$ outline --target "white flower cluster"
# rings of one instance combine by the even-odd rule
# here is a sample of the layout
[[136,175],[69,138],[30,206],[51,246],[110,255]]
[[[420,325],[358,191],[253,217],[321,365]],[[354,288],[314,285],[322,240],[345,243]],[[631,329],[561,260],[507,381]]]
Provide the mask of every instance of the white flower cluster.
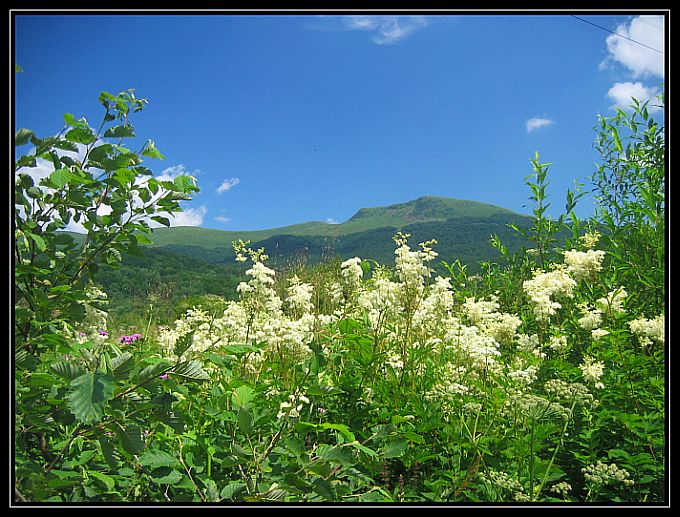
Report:
[[515,479],[511,477],[505,472],[499,472],[489,468],[486,472],[480,472],[478,475],[482,481],[491,485],[498,490],[505,490],[511,493],[515,501],[526,501],[530,499],[524,491],[523,486]]
[[173,350],[179,338],[193,331],[193,341],[185,356],[198,354],[208,349],[230,345],[262,345],[261,349],[248,355],[244,368],[246,374],[256,375],[259,369],[273,359],[288,365],[301,364],[311,353],[310,344],[313,338],[313,332],[318,319],[312,312],[313,287],[294,276],[287,290],[284,312],[284,303],[273,288],[275,281],[275,272],[260,261],[264,255],[260,251],[255,252],[244,247],[239,251],[255,260],[253,266],[245,272],[250,278],[248,282],[241,282],[237,288],[241,300],[229,302],[221,317],[211,319],[209,315],[199,309],[192,309],[170,329],[161,332],[159,340],[169,357],[174,357]]
[[557,269],[549,272],[538,270],[534,271],[534,275],[532,279],[524,281],[523,286],[524,290],[530,298],[536,318],[541,322],[548,322],[551,316],[557,313],[555,312],[563,306],[552,298],[569,298],[573,297],[573,290],[577,283],[564,271]]
[[305,404],[309,404],[309,399],[303,394],[296,391],[296,393],[289,395],[289,400],[281,403],[277,417],[279,419],[288,417],[291,418],[298,418]]
[[648,348],[655,342],[662,344],[665,342],[665,319],[663,314],[662,314],[652,319],[638,318],[629,322],[629,327],[632,333],[637,336],[639,342],[644,349]]
[[600,380],[604,371],[604,364],[595,360],[592,356],[585,356],[583,362],[579,367],[581,369],[584,380],[589,383],[593,383],[596,388],[600,389],[604,388],[604,384]]
[[585,248],[589,249],[593,249],[599,240],[601,236],[600,232],[593,231],[589,231],[584,234],[580,239]]
[[606,253],[601,250],[595,250],[589,249],[585,252],[581,252],[573,249],[564,253],[564,262],[567,266],[567,273],[571,275],[575,281],[586,280],[591,281],[595,279],[597,274],[602,268],[602,262]]
[[584,475],[585,480],[594,484],[603,486],[616,483],[621,483],[625,486],[631,486],[635,483],[633,480],[629,479],[630,475],[627,470],[620,468],[615,464],[606,464],[598,460],[597,462],[581,469]]
[[560,482],[550,487],[550,491],[562,497],[567,497],[570,492],[571,492],[572,488],[570,484],[566,482]]
[[589,406],[597,404],[592,394],[590,394],[587,387],[581,383],[571,383],[558,379],[549,379],[544,386],[545,392],[568,404],[575,402],[585,406]]
[[618,289],[609,292],[606,297],[599,298],[595,303],[601,311],[605,312],[608,311],[614,313],[621,313],[626,311],[622,306],[628,295],[624,287],[619,287]]
[[496,298],[492,296],[491,300],[487,300],[481,299],[476,301],[474,298],[467,298],[463,306],[463,308],[471,323],[487,333],[500,343],[508,343],[512,342],[516,335],[516,331],[522,323],[520,318],[515,315],[506,313],[498,312],[500,306]]
[[530,365],[524,369],[520,369],[512,370],[508,373],[508,377],[511,379],[514,384],[524,387],[531,385],[537,378],[537,374],[538,368],[536,365]]

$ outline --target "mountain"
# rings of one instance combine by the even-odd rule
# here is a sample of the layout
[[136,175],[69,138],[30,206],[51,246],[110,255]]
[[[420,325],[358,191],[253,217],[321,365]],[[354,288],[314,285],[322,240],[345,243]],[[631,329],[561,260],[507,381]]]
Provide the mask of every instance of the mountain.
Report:
[[451,262],[457,259],[469,264],[498,257],[498,252],[489,245],[491,234],[498,234],[503,242],[512,249],[520,244],[519,237],[507,225],[527,226],[531,221],[530,217],[496,206],[473,201],[442,197],[426,196],[408,202],[385,206],[359,209],[350,219],[340,224],[315,221],[265,230],[249,231],[226,231],[194,227],[176,227],[155,229],[152,234],[153,246],[171,252],[195,257],[210,263],[228,263],[235,257],[230,243],[238,239],[251,241],[252,248],[264,247],[273,264],[281,266],[294,262],[315,263],[334,256],[345,258],[357,256],[387,264],[393,264],[394,250],[393,235],[398,231],[411,233],[410,241],[412,249],[425,240],[435,239],[439,242],[435,247],[441,259]]

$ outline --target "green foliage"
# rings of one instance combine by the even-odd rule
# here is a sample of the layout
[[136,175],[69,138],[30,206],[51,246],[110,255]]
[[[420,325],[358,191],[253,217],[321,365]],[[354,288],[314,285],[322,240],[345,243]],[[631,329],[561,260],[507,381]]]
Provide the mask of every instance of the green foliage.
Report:
[[[663,253],[664,185],[658,182],[664,139],[641,105],[630,115],[622,112],[603,123],[597,139],[607,165],[598,169],[598,217],[581,222],[572,212],[583,192],[568,190],[565,214],[554,220],[547,217],[548,164],[532,159],[533,174],[527,178],[534,217],[492,237],[490,247],[501,255],[482,262],[476,270],[461,260],[441,261],[426,233],[442,221],[423,221],[408,227],[425,233],[419,249],[411,250],[407,234],[397,232],[390,262],[332,257],[313,265],[297,259],[270,269],[260,242],[235,244],[239,265],[228,271],[191,257],[160,252],[151,257],[127,259],[122,268],[89,268],[112,251],[136,251],[148,232],[107,219],[91,225],[106,235],[126,235],[128,248],[92,235],[77,241],[48,229],[47,215],[39,225],[19,216],[17,276],[25,293],[14,310],[30,331],[15,328],[15,496],[28,502],[311,503],[662,503],[666,500],[665,349],[663,289]],[[39,200],[58,187],[71,206],[78,201],[68,193],[100,180],[105,189],[131,188],[135,178],[125,164],[112,165],[106,178],[78,182],[80,167],[64,167],[57,152],[53,171],[38,189],[24,174],[16,177],[24,199]],[[78,279],[106,278],[109,295],[53,272],[56,265],[22,259],[72,253],[80,260],[94,241],[100,250],[81,268]],[[132,97],[102,94],[111,138],[130,138],[126,115],[144,107]],[[117,159],[116,146],[98,151],[99,134],[68,114],[65,143],[91,146],[98,164]],[[118,296],[137,297],[146,303],[128,337],[107,325]],[[162,310],[159,294],[149,289],[183,273],[199,285],[196,290],[176,283]],[[175,200],[185,196],[194,184],[189,178],[171,183]],[[442,215],[437,203],[424,199],[431,217]],[[209,285],[230,285],[231,296],[209,289]],[[16,140],[35,143],[31,131],[23,131]],[[637,272],[633,269],[654,263],[658,272]],[[159,155],[148,141],[142,156]],[[612,172],[632,184],[620,189]]]
[[[150,147],[148,142],[138,154],[123,146],[123,140],[134,136],[131,115],[143,109],[147,101],[136,97],[132,89],[115,95],[104,92],[98,98],[105,111],[102,121],[97,129],[90,126],[84,118],[77,119],[69,113],[64,116],[66,126],[54,137],[39,138],[31,130],[21,129],[15,134],[15,143],[18,147],[29,143],[33,144],[33,153],[17,158],[15,170],[14,249],[15,281],[15,334],[17,347],[36,354],[47,347],[40,337],[45,333],[64,328],[72,329],[84,316],[84,288],[93,283],[100,263],[117,264],[123,253],[139,253],[140,233],[150,233],[148,216],[160,212],[173,213],[181,210],[179,201],[198,189],[189,177],[179,178],[174,182],[159,181],[151,175],[140,157]],[[26,168],[36,167],[38,159],[46,160],[54,170],[36,184]],[[81,224],[87,233],[78,244],[67,234],[60,232],[71,222]],[[64,150],[79,152],[77,159],[62,153]]]

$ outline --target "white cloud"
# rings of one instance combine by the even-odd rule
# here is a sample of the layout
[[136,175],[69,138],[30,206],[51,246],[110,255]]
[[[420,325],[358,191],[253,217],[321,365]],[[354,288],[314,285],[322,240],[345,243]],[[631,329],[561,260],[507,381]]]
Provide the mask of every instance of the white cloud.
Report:
[[371,41],[379,45],[388,45],[398,43],[410,35],[428,25],[427,19],[422,16],[383,16],[361,15],[352,15],[348,16],[317,16],[318,23],[307,25],[309,29],[331,31],[364,31],[372,34]]
[[534,117],[526,121],[526,129],[528,134],[535,130],[552,124],[555,122],[546,118]]
[[334,225],[339,224],[339,223],[335,218],[331,217],[326,219],[326,223]]
[[216,216],[214,219],[219,222],[224,223],[228,223],[231,219],[224,216]]
[[[609,55],[600,65],[601,69],[608,67],[612,61],[619,62],[631,72],[634,78],[646,77],[650,76],[664,78],[664,55],[639,44],[614,34],[607,37],[606,42]],[[652,48],[662,51],[664,50],[664,20],[662,15],[642,15],[632,19],[629,23],[623,23],[616,27],[615,32]]]
[[659,87],[646,87],[640,82],[620,82],[614,84],[607,93],[607,97],[614,101],[614,105],[627,111],[633,103],[632,99],[633,97],[642,103],[646,101],[650,101],[648,105],[648,112],[653,113],[661,110],[656,105],[655,98],[659,91]]
[[203,205],[197,208],[187,208],[182,211],[184,212],[173,213],[174,217],[169,217],[171,226],[201,226],[208,211],[207,206]]
[[235,186],[236,185],[240,183],[240,179],[238,178],[232,178],[228,179],[225,179],[222,183],[217,189],[216,193],[220,194],[229,190]]

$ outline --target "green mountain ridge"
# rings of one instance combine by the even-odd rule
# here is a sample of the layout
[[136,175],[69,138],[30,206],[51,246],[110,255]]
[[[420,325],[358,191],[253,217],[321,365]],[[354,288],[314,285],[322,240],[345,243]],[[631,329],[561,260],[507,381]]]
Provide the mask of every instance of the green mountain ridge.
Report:
[[195,227],[175,227],[154,229],[152,237],[155,246],[193,246],[212,249],[225,247],[230,248],[233,240],[248,240],[254,243],[268,240],[275,236],[296,236],[336,238],[381,228],[405,229],[414,224],[437,222],[443,223],[470,218],[483,218],[499,216],[510,222],[516,220],[520,222],[528,217],[501,207],[478,202],[444,197],[424,196],[411,201],[387,206],[359,209],[354,216],[341,224],[332,224],[320,221],[314,221],[264,230],[244,231],[228,231]]
[[246,231],[228,231],[194,227],[175,227],[154,229],[151,236],[153,248],[196,258],[208,263],[217,264],[233,263],[234,254],[231,242],[238,240],[250,241],[253,248],[264,248],[274,266],[283,267],[295,264],[313,264],[336,257],[344,259],[356,256],[393,266],[395,244],[392,238],[397,231],[411,233],[410,246],[415,249],[419,242],[435,239],[439,242],[435,247],[441,259],[451,262],[457,259],[474,267],[476,262],[498,258],[498,252],[489,245],[491,234],[497,234],[510,249],[522,244],[520,238],[508,225],[526,226],[531,221],[530,217],[493,205],[472,201],[444,197],[424,196],[408,202],[385,206],[359,209],[349,220],[339,224],[314,221],[264,230]]

